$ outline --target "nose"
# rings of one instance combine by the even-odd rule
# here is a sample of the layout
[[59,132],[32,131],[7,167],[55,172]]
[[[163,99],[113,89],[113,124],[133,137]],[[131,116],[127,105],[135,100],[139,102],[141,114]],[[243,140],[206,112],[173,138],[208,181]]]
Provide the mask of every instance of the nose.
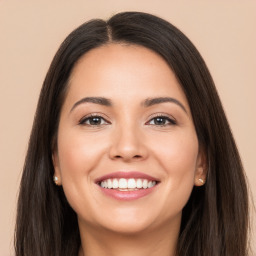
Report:
[[121,160],[127,162],[145,160],[148,156],[148,151],[145,142],[143,134],[140,132],[138,128],[133,129],[126,126],[127,127],[120,128],[114,131],[113,133],[111,145],[109,152],[109,157],[114,160]]

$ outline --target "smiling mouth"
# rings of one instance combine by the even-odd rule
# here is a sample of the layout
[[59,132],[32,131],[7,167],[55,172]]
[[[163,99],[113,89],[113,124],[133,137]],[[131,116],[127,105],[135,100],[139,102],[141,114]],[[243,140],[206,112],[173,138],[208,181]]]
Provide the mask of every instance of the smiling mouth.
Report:
[[138,178],[128,178],[130,179],[122,178],[115,178],[111,179],[106,179],[101,181],[97,183],[100,187],[107,189],[109,189],[121,191],[134,191],[144,189],[148,189],[153,187],[157,185],[159,182],[155,180],[151,180]]

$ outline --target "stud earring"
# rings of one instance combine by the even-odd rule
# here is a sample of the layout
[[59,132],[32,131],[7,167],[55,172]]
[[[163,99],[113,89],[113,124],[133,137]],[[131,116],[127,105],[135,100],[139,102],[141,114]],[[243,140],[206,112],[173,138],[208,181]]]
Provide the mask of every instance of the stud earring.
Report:
[[204,180],[200,178],[198,180],[203,184],[204,184]]
[[57,185],[58,185],[58,178],[59,177],[55,176],[53,178],[54,183]]

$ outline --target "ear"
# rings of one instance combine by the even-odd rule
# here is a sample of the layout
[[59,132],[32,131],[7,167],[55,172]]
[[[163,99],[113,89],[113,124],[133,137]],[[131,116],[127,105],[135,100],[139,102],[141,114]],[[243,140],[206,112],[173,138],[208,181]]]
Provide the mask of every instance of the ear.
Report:
[[53,179],[54,183],[58,186],[61,186],[62,185],[61,178],[60,166],[58,153],[57,150],[54,150],[52,154],[52,158],[54,169],[54,174]]
[[206,152],[204,148],[200,146],[199,149],[197,160],[197,164],[195,174],[194,182],[195,186],[202,186],[205,184],[207,175],[207,168],[208,170],[207,163],[207,157]]

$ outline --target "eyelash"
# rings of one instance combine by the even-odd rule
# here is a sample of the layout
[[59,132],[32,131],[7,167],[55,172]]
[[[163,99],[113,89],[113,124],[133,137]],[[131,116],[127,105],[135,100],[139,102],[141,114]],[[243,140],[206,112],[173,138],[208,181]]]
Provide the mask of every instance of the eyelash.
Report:
[[[93,113],[95,114],[91,114],[88,116],[83,117],[79,122],[79,125],[93,126],[98,127],[101,125],[111,124],[109,123],[111,122],[109,122],[101,115],[97,113]],[[86,124],[87,121],[93,121],[93,118],[97,118],[101,120],[102,121],[103,119],[105,123],[103,124]]]
[[[157,114],[153,116],[151,116],[150,120],[145,124],[158,126],[162,127],[166,126],[177,125],[177,123],[175,119],[173,118],[171,118],[165,114]],[[150,124],[151,121],[154,120],[156,121],[158,118],[164,120],[165,122],[167,121],[168,123],[158,125],[154,124]]]
[[[102,125],[110,124],[110,122],[105,119],[102,115],[95,113],[96,114],[91,114],[88,116],[83,117],[79,122],[79,125],[84,125],[93,127],[98,127]],[[146,122],[146,125],[153,125],[162,127],[166,126],[175,125],[177,124],[176,120],[167,116],[164,114],[158,114],[150,118],[150,120]],[[93,118],[98,118],[101,122],[104,121],[104,124],[99,124],[85,123],[88,121],[93,121]],[[157,121],[157,119],[163,119],[160,121],[169,122],[166,124],[167,123],[161,124],[150,124],[151,121]]]

